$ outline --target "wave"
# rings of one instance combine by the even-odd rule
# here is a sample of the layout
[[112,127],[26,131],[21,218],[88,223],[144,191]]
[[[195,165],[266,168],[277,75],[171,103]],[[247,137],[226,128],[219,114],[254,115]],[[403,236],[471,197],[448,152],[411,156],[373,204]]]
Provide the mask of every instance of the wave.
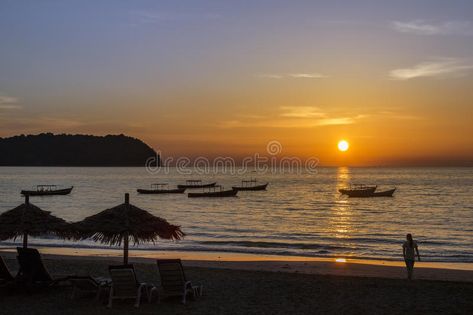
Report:
[[228,246],[251,247],[260,248],[275,248],[298,249],[321,249],[328,250],[347,249],[344,247],[328,245],[323,245],[308,243],[287,243],[273,242],[251,241],[202,241],[196,242],[203,245]]
[[[309,244],[310,249],[305,248],[308,244],[298,244],[294,247],[283,247],[281,243],[263,242],[242,242],[234,241],[231,246],[225,242],[211,242],[180,244],[164,244],[132,246],[130,249],[134,251],[158,251],[209,252],[239,253],[246,254],[285,256],[317,257],[332,258],[343,257],[353,259],[384,260],[397,261],[401,260],[401,255],[396,252],[384,250],[359,251],[349,247],[325,246],[314,244]],[[429,252],[422,252],[423,261],[428,262],[446,262],[473,263],[473,255],[467,252],[455,253],[446,253],[439,255],[435,252]],[[29,247],[43,247],[66,248],[89,249],[110,249],[121,250],[120,246],[110,246],[92,243],[77,243],[67,244],[31,241]],[[0,248],[5,248],[14,249],[22,244],[13,242],[0,242]],[[263,243],[263,247],[251,246],[247,243]]]

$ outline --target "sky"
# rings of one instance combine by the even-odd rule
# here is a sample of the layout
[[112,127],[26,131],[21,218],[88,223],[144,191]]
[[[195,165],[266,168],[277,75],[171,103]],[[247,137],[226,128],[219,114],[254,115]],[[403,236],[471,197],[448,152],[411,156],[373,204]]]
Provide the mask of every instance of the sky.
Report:
[[[321,165],[449,165],[473,165],[473,1],[182,1],[26,1],[0,0],[0,137],[45,132],[98,134],[125,134],[139,138],[166,156],[210,157],[225,156],[240,158],[265,151],[268,141],[278,141],[282,147],[281,155],[318,159]],[[351,148],[345,152],[337,151],[337,142],[346,138]]]

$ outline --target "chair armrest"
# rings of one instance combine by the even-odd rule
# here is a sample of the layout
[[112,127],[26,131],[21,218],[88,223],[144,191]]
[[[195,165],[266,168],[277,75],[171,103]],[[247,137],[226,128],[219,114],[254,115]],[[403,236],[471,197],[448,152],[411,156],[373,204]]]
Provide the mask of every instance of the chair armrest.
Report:
[[192,287],[192,282],[190,281],[186,281],[184,284],[184,286],[185,288],[190,287]]
[[147,287],[147,283],[143,282],[139,283],[139,287],[138,285],[139,288]]

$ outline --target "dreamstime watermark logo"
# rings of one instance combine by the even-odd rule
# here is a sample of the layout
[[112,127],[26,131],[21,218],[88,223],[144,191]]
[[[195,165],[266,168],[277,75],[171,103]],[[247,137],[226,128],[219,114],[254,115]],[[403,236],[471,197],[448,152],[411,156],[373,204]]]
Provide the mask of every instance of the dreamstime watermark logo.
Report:
[[297,173],[316,174],[319,161],[315,156],[304,159],[298,157],[282,155],[283,150],[283,146],[278,140],[271,140],[266,144],[266,154],[255,153],[251,156],[247,156],[237,161],[231,157],[221,156],[211,159],[201,156],[196,157],[192,159],[188,157],[180,157],[176,159],[172,157],[162,159],[162,153],[158,151],[157,156],[148,158],[145,165],[147,172],[151,174],[169,174],[173,168],[178,174],[189,175],[196,174],[200,175],[211,174],[219,174],[242,175],[253,172],[260,174],[270,173],[274,174]]
[[281,153],[282,151],[282,144],[278,141],[274,140],[270,140],[272,141],[269,141],[266,147],[266,149],[267,153],[273,156],[275,156]]

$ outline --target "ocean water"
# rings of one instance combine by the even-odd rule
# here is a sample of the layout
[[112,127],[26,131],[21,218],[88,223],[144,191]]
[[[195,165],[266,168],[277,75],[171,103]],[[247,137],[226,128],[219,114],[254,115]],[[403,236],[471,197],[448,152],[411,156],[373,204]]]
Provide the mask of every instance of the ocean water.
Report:
[[[0,214],[24,202],[19,191],[40,184],[74,185],[73,193],[65,196],[31,197],[31,202],[69,221],[76,221],[123,202],[125,192],[130,192],[131,203],[180,226],[187,235],[183,240],[176,242],[161,240],[154,244],[141,244],[133,249],[245,252],[246,253],[397,260],[402,259],[402,245],[406,233],[413,233],[425,261],[473,262],[473,168],[319,168],[316,174],[301,174],[278,171],[268,174],[249,173],[245,176],[217,173],[202,175],[183,175],[172,169],[168,174],[150,174],[143,168],[122,168],[0,167]],[[229,188],[250,176],[269,182],[268,191],[239,193],[237,198],[187,198],[187,194],[153,195],[137,195],[136,188],[148,188],[152,182],[165,182],[176,185],[190,178],[217,182]],[[393,198],[350,199],[339,195],[338,189],[350,183],[378,184],[380,189],[396,186],[397,190]],[[71,242],[49,237],[30,239],[30,244],[71,247],[110,247],[93,241]],[[1,246],[11,246],[16,242],[10,240],[0,242]]]

